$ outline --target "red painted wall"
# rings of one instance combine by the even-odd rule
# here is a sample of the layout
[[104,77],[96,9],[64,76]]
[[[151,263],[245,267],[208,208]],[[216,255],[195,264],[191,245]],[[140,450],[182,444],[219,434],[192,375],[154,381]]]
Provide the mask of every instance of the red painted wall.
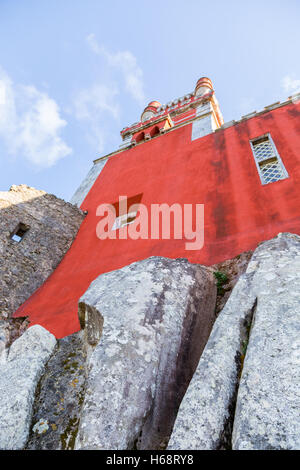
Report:
[[[173,258],[184,257],[193,262],[209,265],[232,257],[246,250],[255,248],[260,241],[270,238],[283,231],[300,233],[300,103],[287,105],[191,142],[191,124],[177,129],[110,158],[81,206],[88,213],[71,248],[55,271],[39,290],[17,310],[15,316],[29,315],[32,324],[39,323],[60,338],[79,330],[77,307],[78,299],[86,290],[91,282],[101,273],[117,269],[132,262],[155,255],[159,255]],[[132,196],[143,193],[142,202],[149,207],[151,203],[205,203],[205,247],[199,251],[185,251],[185,240],[99,240],[96,236],[96,226],[99,219],[96,215],[96,208],[101,203],[115,203],[121,195]],[[271,135],[289,175],[288,179],[265,185],[261,184],[248,140],[267,133]]]

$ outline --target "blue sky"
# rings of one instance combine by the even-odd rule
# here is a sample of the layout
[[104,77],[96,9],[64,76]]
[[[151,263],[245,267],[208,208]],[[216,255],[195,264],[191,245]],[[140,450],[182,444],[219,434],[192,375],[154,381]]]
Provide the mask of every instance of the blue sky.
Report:
[[130,1],[109,0],[0,0],[0,190],[7,190],[11,185],[24,183],[47,191],[69,200],[95,159],[116,149],[121,142],[119,132],[123,127],[139,120],[142,110],[150,100],[156,99],[163,103],[192,91],[198,78],[205,75],[212,79],[225,121],[234,119],[300,91],[300,62],[299,57],[300,35],[300,0],[252,0],[248,2],[233,0],[215,0],[210,2],[199,0]]

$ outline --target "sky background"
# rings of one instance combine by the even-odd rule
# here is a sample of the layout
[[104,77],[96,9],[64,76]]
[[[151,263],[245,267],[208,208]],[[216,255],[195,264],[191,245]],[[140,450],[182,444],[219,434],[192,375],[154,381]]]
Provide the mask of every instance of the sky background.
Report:
[[110,0],[0,0],[0,190],[8,190],[11,185],[25,183],[69,200],[90,168],[93,160],[118,148],[121,142],[119,133],[122,128],[137,121],[148,102],[155,99],[163,104],[194,90],[197,79],[203,76],[211,77],[226,122],[280,100],[300,90],[300,0],[252,0],[248,2],[237,0],[215,0],[210,2],[199,0],[130,1]]

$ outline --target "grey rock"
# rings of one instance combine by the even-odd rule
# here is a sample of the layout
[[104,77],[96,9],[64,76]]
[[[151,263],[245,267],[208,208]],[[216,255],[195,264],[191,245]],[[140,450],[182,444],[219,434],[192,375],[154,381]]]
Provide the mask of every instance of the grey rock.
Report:
[[72,197],[70,201],[73,204],[79,207],[82,203],[95,182],[99,175],[102,171],[107,161],[106,157],[98,162],[94,163],[92,167]]
[[[86,393],[75,448],[80,449],[156,449],[165,447],[174,422],[179,404],[196,367],[201,353],[209,335],[214,319],[216,288],[212,273],[204,267],[190,264],[185,259],[173,260],[157,256],[132,264],[119,270],[98,276],[80,300],[80,316],[86,327],[88,322],[93,322],[101,328],[103,323],[102,337],[89,359]],[[98,316],[91,312],[91,307],[98,311]],[[104,319],[99,322],[99,314]]]
[[57,340],[57,347],[47,364],[37,390],[34,406],[30,436],[27,444],[26,449],[33,450],[69,450],[73,449],[77,432],[81,407],[84,395],[86,351],[81,332],[71,335],[62,339]]
[[300,306],[300,236],[281,233],[278,237],[259,246],[255,252],[248,269],[255,273],[250,288],[258,301],[238,393],[232,441],[234,449],[242,450],[263,449],[300,449]]
[[299,387],[300,377],[299,373],[300,291],[300,237],[292,234],[280,234],[275,239],[262,243],[255,251],[245,273],[241,276],[224,308],[219,315],[195,373],[180,407],[168,448],[174,449],[300,449],[300,425],[299,418],[300,400]]
[[24,333],[28,326],[29,322],[27,318],[22,317],[20,318],[11,318],[3,320],[0,320],[0,361],[3,360],[7,356],[9,347],[16,339]]
[[255,306],[256,298],[249,290],[249,284],[252,278],[252,274],[243,274],[235,286],[229,299],[217,319],[187,391],[182,401],[168,446],[169,450],[203,450],[226,449],[230,448],[233,415],[239,377],[243,356],[243,349],[247,336],[247,332]]
[[7,346],[9,342],[9,331],[7,327],[7,324],[4,320],[0,321],[0,358],[5,356],[4,353],[7,348]]
[[87,347],[87,351],[91,350],[90,346],[96,346],[100,340],[102,335],[103,325],[103,318],[100,312],[94,307],[84,302],[79,302],[78,310],[78,314],[81,328],[84,330],[84,334]]
[[0,365],[0,449],[23,449],[26,443],[28,436],[36,387],[44,369],[45,364],[50,357],[55,347],[56,343],[55,337],[42,327],[36,324],[30,328],[19,338],[14,342],[10,348],[6,362]]

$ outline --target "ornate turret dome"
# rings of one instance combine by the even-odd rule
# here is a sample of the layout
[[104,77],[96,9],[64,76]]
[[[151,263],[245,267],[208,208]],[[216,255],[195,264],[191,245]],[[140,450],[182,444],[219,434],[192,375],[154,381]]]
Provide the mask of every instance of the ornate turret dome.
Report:
[[149,119],[154,116],[157,112],[157,110],[161,105],[161,103],[155,100],[149,103],[144,110],[141,116],[141,121],[145,121]]

